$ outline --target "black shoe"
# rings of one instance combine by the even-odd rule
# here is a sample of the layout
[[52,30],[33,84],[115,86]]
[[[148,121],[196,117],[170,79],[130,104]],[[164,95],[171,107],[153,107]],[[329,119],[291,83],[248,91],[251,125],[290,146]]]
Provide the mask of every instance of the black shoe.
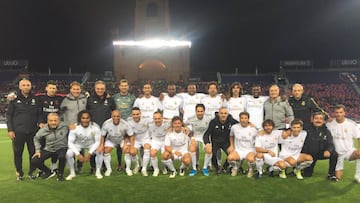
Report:
[[36,176],[38,177],[42,177],[43,175],[43,171],[41,171],[39,170]]
[[121,165],[118,165],[116,168],[117,171],[123,171],[123,169]]
[[246,171],[241,167],[238,168],[238,173],[241,174],[246,174]]
[[95,168],[90,168],[90,173],[89,171],[90,175],[94,175],[95,173]]
[[51,171],[47,173],[45,173],[42,177],[42,178],[47,180],[55,176],[56,174],[57,173]]
[[262,178],[262,174],[258,173],[257,173],[255,177],[255,179],[261,179]]
[[154,170],[153,166],[150,166],[148,171],[151,172],[155,171]]
[[327,177],[329,181],[338,182],[339,180],[336,176],[332,175],[328,175],[328,177]]
[[222,169],[221,168],[217,168],[216,170],[215,168],[215,174],[218,175],[222,173]]
[[53,169],[52,172],[55,172],[53,173],[58,174],[58,169]]
[[29,180],[34,180],[38,177],[33,175],[28,175]]
[[82,172],[82,167],[77,167],[76,174],[81,174]]
[[64,181],[64,177],[63,174],[58,174],[57,177],[57,181]]
[[267,168],[268,176],[270,177],[274,177],[274,171],[270,171],[270,168],[272,167],[268,166]]

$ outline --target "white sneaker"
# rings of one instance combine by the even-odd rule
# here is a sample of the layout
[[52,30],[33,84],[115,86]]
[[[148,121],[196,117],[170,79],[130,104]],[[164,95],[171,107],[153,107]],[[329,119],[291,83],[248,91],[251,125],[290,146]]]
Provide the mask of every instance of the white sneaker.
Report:
[[143,176],[148,176],[147,170],[146,169],[142,169],[141,172]]
[[247,174],[247,177],[250,178],[254,176],[253,170],[249,170]]
[[287,178],[285,170],[284,170],[280,172],[279,175],[280,178],[285,179]]
[[110,176],[112,172],[112,170],[111,169],[107,169],[104,174],[106,176]]
[[185,169],[180,169],[179,175],[182,176],[186,175],[185,174]]
[[64,179],[69,180],[71,180],[77,176],[74,174],[70,174]]
[[231,171],[231,176],[237,176],[238,171],[237,168],[233,168]]
[[171,171],[170,174],[169,178],[175,178],[175,177],[177,173],[176,171]]
[[359,184],[360,182],[360,177],[355,177],[354,182]]
[[135,166],[135,168],[133,170],[133,174],[137,174],[139,171],[140,166],[139,168],[139,166]]
[[126,172],[127,176],[132,176],[133,174],[131,170],[130,169],[126,169]]
[[167,167],[163,167],[162,173],[164,174],[162,175],[166,175],[168,172]]
[[96,172],[95,175],[97,179],[102,179],[103,177],[101,174],[101,172]]
[[294,173],[296,174],[297,179],[301,180],[304,179],[301,173],[301,170],[297,169],[294,169]]
[[156,177],[159,175],[159,169],[154,169],[153,176]]

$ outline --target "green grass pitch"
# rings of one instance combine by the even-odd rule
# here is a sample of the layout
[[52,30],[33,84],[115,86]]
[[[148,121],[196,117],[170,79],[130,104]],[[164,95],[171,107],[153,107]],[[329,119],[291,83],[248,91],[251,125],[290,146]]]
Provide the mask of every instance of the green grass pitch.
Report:
[[[209,177],[205,177],[199,172],[194,178],[187,175],[183,177],[178,176],[174,179],[169,179],[167,175],[159,175],[159,177],[143,177],[139,174],[129,177],[123,172],[118,172],[113,169],[113,174],[98,181],[94,176],[88,175],[89,164],[85,164],[82,174],[71,181],[57,182],[55,178],[48,180],[37,179],[32,181],[26,178],[21,182],[16,181],[11,143],[5,130],[0,130],[0,202],[45,202],[49,203],[64,202],[74,203],[91,202],[129,202],[133,203],[140,202],[251,202],[355,202],[359,197],[360,185],[353,182],[355,163],[346,162],[343,180],[337,183],[326,181],[327,169],[327,161],[318,161],[314,176],[303,180],[297,180],[294,176],[290,176],[286,179],[281,179],[277,177],[265,177],[259,180],[241,175],[232,178],[229,174],[214,175],[212,171]],[[28,170],[28,160],[24,152],[24,172]],[[116,154],[112,154],[113,167],[115,167]],[[69,173],[66,167],[65,176]]]

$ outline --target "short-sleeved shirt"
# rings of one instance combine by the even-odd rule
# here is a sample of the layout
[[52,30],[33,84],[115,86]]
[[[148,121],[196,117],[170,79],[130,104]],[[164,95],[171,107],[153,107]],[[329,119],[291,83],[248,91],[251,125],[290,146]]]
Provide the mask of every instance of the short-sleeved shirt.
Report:
[[112,141],[113,143],[120,144],[123,140],[125,136],[126,135],[131,136],[134,134],[131,127],[130,126],[125,120],[121,119],[119,124],[117,125],[114,124],[112,118],[106,120],[103,125],[101,130],[101,134],[102,136],[106,136],[106,139]]

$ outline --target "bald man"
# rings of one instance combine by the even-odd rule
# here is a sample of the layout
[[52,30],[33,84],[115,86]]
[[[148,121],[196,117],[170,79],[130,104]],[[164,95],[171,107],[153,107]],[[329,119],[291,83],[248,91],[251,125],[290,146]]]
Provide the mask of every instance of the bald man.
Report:
[[[19,182],[23,180],[24,173],[22,167],[22,161],[24,146],[26,142],[29,155],[29,162],[31,162],[31,158],[35,152],[35,149],[33,140],[34,136],[38,129],[38,123],[40,120],[40,112],[38,106],[38,100],[31,92],[32,87],[31,82],[27,79],[22,79],[19,83],[19,90],[15,99],[11,101],[8,106],[7,117],[8,136],[12,141],[13,150],[14,154],[14,159],[16,170],[16,178]],[[32,177],[31,173],[34,169],[30,169],[28,175]]]
[[312,113],[319,112],[323,113],[327,118],[327,113],[321,108],[319,106],[315,100],[313,98],[303,95],[304,91],[304,89],[302,85],[297,83],[293,85],[292,90],[292,95],[289,99],[289,103],[294,113],[294,117],[302,120],[304,124],[304,129],[307,130],[310,128],[311,124],[311,117]]

